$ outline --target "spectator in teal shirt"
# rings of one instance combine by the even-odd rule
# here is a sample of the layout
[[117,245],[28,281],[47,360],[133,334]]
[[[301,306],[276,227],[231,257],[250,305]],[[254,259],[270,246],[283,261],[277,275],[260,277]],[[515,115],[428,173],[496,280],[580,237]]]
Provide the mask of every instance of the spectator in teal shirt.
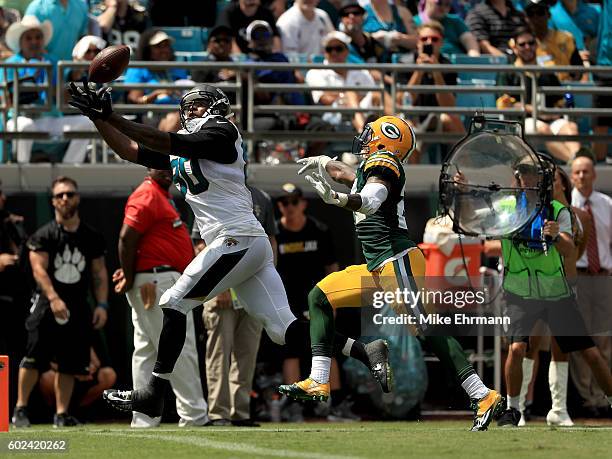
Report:
[[596,49],[596,45],[601,11],[600,6],[578,0],[559,0],[555,5],[550,8],[550,14],[549,27],[553,29],[567,31],[573,35],[579,50],[592,50]]
[[419,26],[432,20],[435,20],[441,23],[444,29],[444,41],[441,49],[441,53],[446,55],[457,54],[468,54],[471,56],[479,56],[480,52],[478,42],[475,36],[471,33],[463,20],[457,14],[449,14],[453,0],[425,0],[419,15],[414,18],[416,26]]
[[78,40],[88,32],[88,10],[86,2],[82,0],[33,0],[27,8],[25,15],[34,15],[42,22],[46,20],[50,21],[53,27],[53,37],[47,47],[48,53],[54,61],[65,60],[72,60],[72,51]]

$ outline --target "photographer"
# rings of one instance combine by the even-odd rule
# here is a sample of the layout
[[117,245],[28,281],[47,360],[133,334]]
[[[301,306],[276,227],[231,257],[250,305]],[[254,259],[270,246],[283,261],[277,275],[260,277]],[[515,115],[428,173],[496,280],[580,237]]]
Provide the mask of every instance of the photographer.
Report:
[[[441,55],[440,51],[442,47],[444,38],[444,29],[438,21],[429,21],[418,28],[418,38],[416,64],[450,64],[450,61]],[[451,132],[464,133],[465,129],[459,116],[446,113],[436,115],[432,114],[419,116],[418,121],[414,124],[422,126],[420,130],[430,130],[436,127],[439,121],[443,132]],[[412,73],[407,82],[408,86],[429,85],[457,85],[457,74],[447,72],[443,73],[439,71],[427,72],[418,70]],[[449,92],[436,92],[434,93],[410,93],[413,106],[430,106],[453,107],[457,104],[454,94]]]
[[[610,403],[612,399],[612,376],[608,365],[595,345],[578,310],[575,295],[565,276],[564,258],[573,255],[575,250],[570,211],[563,203],[548,197],[543,207],[529,225],[517,235],[502,240],[495,244],[504,261],[504,275],[503,286],[508,315],[512,321],[508,331],[510,346],[505,366],[507,394],[507,408],[498,421],[498,426],[518,426],[521,416],[519,402],[523,371],[523,363],[529,339],[538,320],[544,321],[549,327],[562,353],[580,352],[588,364],[595,378],[604,390]],[[537,167],[520,163],[514,167],[518,187],[528,190],[538,186],[539,172]]]

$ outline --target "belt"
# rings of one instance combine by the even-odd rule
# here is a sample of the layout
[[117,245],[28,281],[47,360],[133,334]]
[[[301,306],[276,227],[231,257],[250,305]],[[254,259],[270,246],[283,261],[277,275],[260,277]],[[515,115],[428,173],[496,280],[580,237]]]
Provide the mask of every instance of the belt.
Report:
[[174,272],[179,272],[179,270],[171,266],[165,265],[161,265],[163,266],[157,266],[146,270],[142,270],[136,272],[138,273],[153,273]]
[[583,273],[585,274],[597,276],[598,275],[602,275],[606,276],[611,274],[611,271],[606,269],[601,269],[597,272],[592,272],[587,268],[577,267],[577,272]]

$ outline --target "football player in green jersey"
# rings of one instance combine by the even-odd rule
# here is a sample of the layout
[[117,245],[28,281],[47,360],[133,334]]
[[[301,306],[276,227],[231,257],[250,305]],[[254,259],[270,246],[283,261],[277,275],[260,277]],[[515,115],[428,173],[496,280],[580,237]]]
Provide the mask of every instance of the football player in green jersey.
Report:
[[[359,307],[368,305],[368,290],[416,290],[424,287],[425,259],[419,248],[409,238],[404,212],[404,195],[405,177],[402,162],[409,157],[415,146],[415,133],[406,121],[394,116],[384,116],[368,124],[354,142],[353,152],[365,157],[356,171],[343,163],[324,156],[308,158],[297,161],[303,165],[298,174],[315,169],[306,179],[325,202],[354,212],[355,227],[367,264],[346,267],[343,271],[332,273],[317,284],[309,294],[309,302],[312,363],[310,376],[305,380],[279,387],[280,392],[296,399],[307,400],[326,400],[329,396],[329,372],[333,348],[334,324],[334,309],[344,307]],[[502,409],[502,398],[499,393],[486,387],[466,358],[460,344],[453,337],[424,335],[421,330],[415,330],[423,346],[434,353],[443,364],[453,369],[460,383],[473,402],[472,406],[475,412],[473,430],[486,430],[490,422]],[[374,373],[379,381],[385,381],[388,387],[393,381],[389,365],[381,365]],[[325,172],[335,181],[351,187],[350,194],[333,191],[325,177]],[[417,304],[412,314],[427,314],[422,304]],[[405,310],[403,305],[393,304],[395,311]]]

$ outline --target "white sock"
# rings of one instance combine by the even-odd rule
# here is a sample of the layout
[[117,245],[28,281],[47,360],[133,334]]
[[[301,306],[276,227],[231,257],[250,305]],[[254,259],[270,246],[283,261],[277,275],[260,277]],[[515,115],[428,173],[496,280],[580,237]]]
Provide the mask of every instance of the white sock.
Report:
[[329,383],[329,378],[331,363],[331,357],[317,356],[313,356],[312,359],[310,378],[316,381],[321,384]]
[[171,379],[170,378],[171,373],[167,373],[159,374],[161,373],[152,372],[152,375],[159,378],[167,380]]
[[508,403],[508,408],[513,408],[519,410],[519,402],[520,396],[509,396],[507,397]]
[[519,398],[519,411],[523,412],[525,409],[525,403],[529,385],[531,381],[533,374],[534,363],[535,363],[533,359],[524,358],[522,364],[522,368],[523,376]]
[[347,340],[342,350],[343,355],[350,357],[350,352],[354,342],[355,342],[355,340],[351,338],[347,338]]
[[471,399],[479,400],[487,396],[490,390],[486,387],[480,378],[477,374],[472,374],[463,381],[461,385]]

